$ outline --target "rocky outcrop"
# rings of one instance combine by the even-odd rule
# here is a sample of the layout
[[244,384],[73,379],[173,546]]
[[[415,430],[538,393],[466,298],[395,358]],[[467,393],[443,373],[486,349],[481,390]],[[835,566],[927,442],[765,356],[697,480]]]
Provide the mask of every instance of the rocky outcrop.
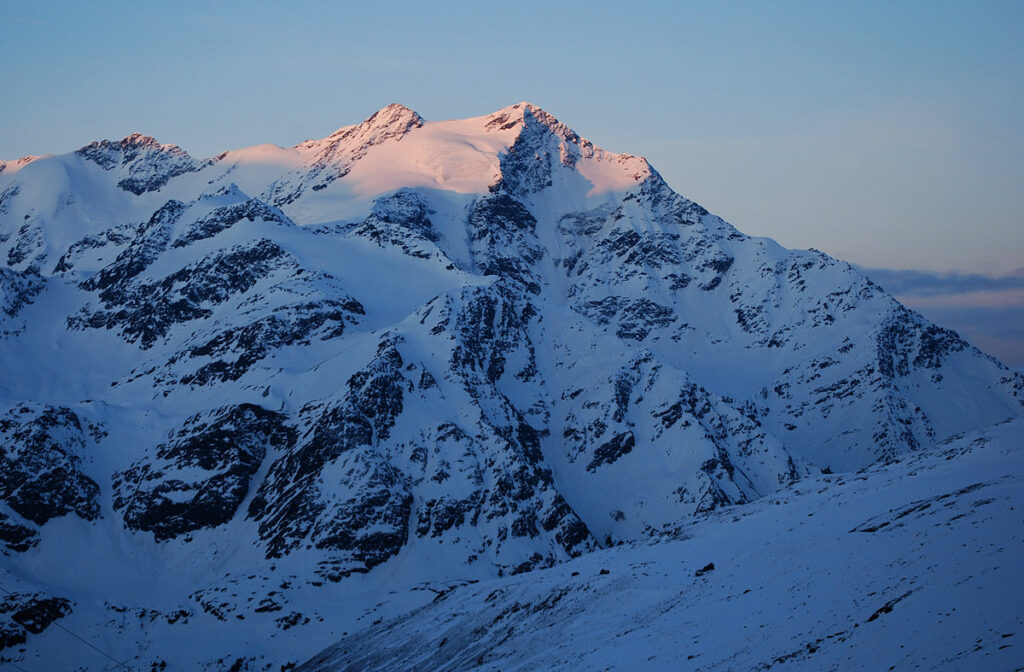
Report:
[[5,544],[12,550],[23,550],[35,544],[38,527],[57,517],[74,515],[86,520],[96,520],[101,514],[99,501],[100,489],[96,482],[83,471],[86,449],[102,438],[102,429],[83,420],[70,408],[36,404],[20,404],[4,410],[0,418],[0,500],[8,511],[0,511],[0,530]]
[[126,471],[113,474],[114,508],[122,513],[126,528],[152,533],[158,541],[180,537],[196,530],[225,524],[233,518],[250,490],[251,482],[269,450],[283,450],[295,442],[295,430],[287,424],[286,416],[250,404],[225,407],[191,417],[163,443],[137,461]]
[[78,155],[108,171],[116,171],[120,178],[117,183],[118,188],[136,195],[159,190],[175,177],[198,169],[198,164],[183,150],[174,145],[162,145],[153,138],[136,132],[117,142],[104,140],[86,145],[77,151]]

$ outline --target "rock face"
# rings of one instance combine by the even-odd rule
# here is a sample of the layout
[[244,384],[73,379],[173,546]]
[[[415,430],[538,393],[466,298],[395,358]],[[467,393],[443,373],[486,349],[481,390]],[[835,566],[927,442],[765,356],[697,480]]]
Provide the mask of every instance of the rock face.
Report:
[[0,418],[0,497],[3,507],[0,511],[0,540],[12,551],[24,551],[38,542],[38,527],[55,518],[72,515],[91,522],[100,516],[98,484],[83,472],[83,460],[87,455],[86,450],[102,437],[101,429],[87,424],[70,408],[31,404],[19,404],[4,411]]
[[[248,619],[268,631],[267,642],[234,669],[298,660],[304,632],[325,633],[317,612],[342,599],[364,607],[378,581],[441,592],[445,586],[550,567],[602,547],[658,537],[690,518],[763,498],[821,471],[854,470],[919,451],[953,434],[1022,414],[1024,379],[956,336],[906,309],[847,264],[814,251],[792,251],[744,234],[672,190],[643,158],[605,152],[536,106],[522,103],[476,119],[429,123],[398,104],[324,138],[289,148],[253,147],[199,161],[143,135],[93,143],[73,154],[2,165],[0,185],[0,363],[9,374],[1,383],[0,542],[22,589],[94,586],[59,610],[147,642],[146,628],[181,628]],[[55,557],[93,553],[94,563],[135,577],[138,592],[99,599],[108,576],[70,577]],[[161,579],[160,596],[144,597],[155,582],[142,568],[172,566],[186,558],[195,565],[178,579]],[[190,652],[193,669],[233,667],[226,646]],[[63,664],[29,639],[30,656],[58,667]],[[140,665],[160,664],[161,648],[132,654]]]
[[25,643],[28,636],[40,634],[55,621],[71,613],[71,605],[67,599],[49,596],[39,593],[9,593],[0,598],[0,651]]
[[35,269],[18,272],[7,268],[0,268],[0,336],[14,336],[25,328],[24,319],[18,315],[24,308],[32,303],[36,297],[45,287],[46,282]]
[[94,142],[78,150],[77,154],[87,160],[93,162],[104,170],[116,173],[118,178],[117,187],[135,195],[158,190],[174,177],[197,169],[197,164],[187,153],[174,145],[161,145],[154,138],[135,133],[117,142],[107,141]]
[[285,425],[285,416],[251,404],[240,404],[186,419],[183,427],[126,471],[114,474],[114,508],[123,511],[125,525],[129,529],[152,532],[157,540],[170,539],[200,528],[218,526],[231,520],[249,491],[252,478],[259,469],[268,450],[288,445],[295,440],[295,430]]

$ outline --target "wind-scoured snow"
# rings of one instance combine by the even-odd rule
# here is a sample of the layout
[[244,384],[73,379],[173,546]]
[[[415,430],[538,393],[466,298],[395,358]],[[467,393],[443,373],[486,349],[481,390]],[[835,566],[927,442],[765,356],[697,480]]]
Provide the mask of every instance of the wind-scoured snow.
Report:
[[[290,148],[263,145],[200,159],[140,133],[0,170],[0,562],[10,615],[0,654],[25,667],[104,669],[90,653],[58,644],[57,620],[111,655],[136,667],[277,670],[358,631],[381,651],[379,619],[399,616],[464,583],[519,586],[515,577],[564,577],[564,568],[606,557],[657,555],[660,564],[691,552],[678,536],[691,523],[711,536],[738,534],[746,520],[778,512],[779,522],[801,520],[807,498],[779,494],[816,487],[848,493],[854,503],[842,510],[875,510],[839,483],[858,483],[855,472],[929,453],[953,434],[978,431],[1024,412],[1024,377],[900,304],[851,266],[816,251],[788,250],[769,240],[749,237],[672,190],[642,157],[608,152],[528,102],[473,119],[432,122],[401,105],[389,105],[363,122]],[[846,493],[814,500],[822,508],[839,507]]]

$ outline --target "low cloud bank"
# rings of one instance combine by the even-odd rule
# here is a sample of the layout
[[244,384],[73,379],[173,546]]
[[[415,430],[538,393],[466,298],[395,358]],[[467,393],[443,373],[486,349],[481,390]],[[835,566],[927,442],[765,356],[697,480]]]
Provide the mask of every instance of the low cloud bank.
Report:
[[990,276],[978,274],[954,273],[937,273],[915,270],[875,269],[861,268],[871,279],[891,293],[902,296],[928,297],[948,295],[958,295],[983,292],[1012,292],[1016,290],[1024,290],[1024,268],[1002,276]]
[[955,330],[976,346],[1012,367],[1024,368],[1024,268],[1002,276],[960,273],[938,273],[915,270],[861,268],[862,272],[905,304],[939,325]]

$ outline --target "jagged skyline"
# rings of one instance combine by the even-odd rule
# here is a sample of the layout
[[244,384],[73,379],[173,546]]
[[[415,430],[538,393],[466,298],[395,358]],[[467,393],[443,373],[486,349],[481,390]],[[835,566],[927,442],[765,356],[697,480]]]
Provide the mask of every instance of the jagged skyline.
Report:
[[[0,14],[0,33],[8,50],[8,101],[0,117],[8,131],[0,141],[0,160],[35,153],[63,153],[95,140],[142,132],[181,146],[196,156],[267,141],[286,146],[327,133],[392,101],[408,105],[429,119],[465,118],[527,99],[568,120],[586,137],[600,137],[610,150],[640,153],[652,161],[676,189],[757,235],[769,235],[789,246],[816,247],[864,266],[1004,274],[1020,266],[1020,208],[1022,103],[1016,84],[1024,77],[1021,48],[1011,33],[1022,12],[1016,3],[987,3],[983,8],[941,3],[861,5],[857,8],[733,9],[653,3],[643,14],[614,6],[567,4],[550,14],[541,3],[524,3],[517,12],[499,14],[442,4],[428,9],[399,1],[384,9],[316,4],[302,14],[270,5],[246,13],[233,3],[184,11],[116,2],[97,7],[53,2],[9,5]],[[528,31],[538,19],[563,30]],[[971,237],[955,236],[965,221],[971,224]],[[118,41],[95,39],[109,30]],[[855,224],[864,235],[848,233]]]
[[[641,13],[613,5],[566,3],[556,10],[530,1],[504,14],[445,3],[427,8],[400,2],[381,8],[315,3],[301,13],[272,5],[194,5],[190,11],[117,2],[96,6],[53,2],[6,5],[0,13],[0,38],[8,48],[7,105],[0,112],[0,159],[71,151],[91,141],[143,132],[202,157],[264,141],[286,146],[326,134],[393,101],[407,105],[431,120],[481,115],[522,99],[535,102],[610,149],[646,156],[675,189],[751,233],[771,237],[790,247],[819,249],[867,268],[1004,276],[1019,268],[1024,249],[1023,198],[1018,187],[1024,180],[1024,105],[1017,83],[1024,78],[1022,47],[1012,32],[1022,19],[1020,4],[868,3],[855,7],[744,8],[652,2]],[[902,298],[932,318],[971,330],[1007,362],[1024,366],[1024,292],[967,294],[949,293],[941,310],[907,295]],[[552,30],[535,30],[538,21],[550,23]]]

